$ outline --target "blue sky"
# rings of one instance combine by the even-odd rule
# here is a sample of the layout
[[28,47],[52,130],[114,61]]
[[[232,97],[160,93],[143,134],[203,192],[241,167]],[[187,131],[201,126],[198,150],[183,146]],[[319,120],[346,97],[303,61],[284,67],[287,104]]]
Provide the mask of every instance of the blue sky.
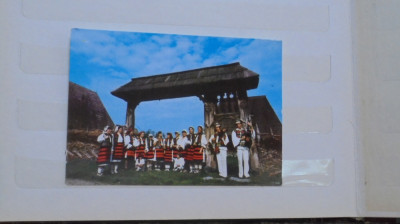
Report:
[[[126,101],[113,96],[110,92],[127,83],[133,78],[226,64],[237,62],[260,75],[260,81],[257,89],[248,91],[248,96],[266,95],[279,118],[282,122],[282,42],[269,40],[194,36],[144,33],[121,32],[94,30],[73,29],[71,35],[70,70],[70,81],[97,92],[115,124],[125,124],[126,108]],[[136,109],[136,127],[140,130],[180,131],[191,126],[204,125],[203,103],[196,97],[187,97],[157,101],[141,102]]]

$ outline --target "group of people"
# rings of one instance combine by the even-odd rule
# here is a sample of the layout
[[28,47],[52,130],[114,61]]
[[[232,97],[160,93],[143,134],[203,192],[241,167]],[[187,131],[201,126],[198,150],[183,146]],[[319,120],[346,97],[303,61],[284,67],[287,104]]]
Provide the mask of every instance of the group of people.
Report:
[[[117,174],[121,164],[124,163],[124,168],[128,169],[134,165],[136,171],[146,171],[157,170],[197,173],[202,171],[207,158],[212,153],[205,153],[209,150],[216,154],[219,174],[222,177],[227,177],[227,154],[229,139],[225,129],[222,128],[220,124],[215,123],[215,133],[207,140],[202,126],[198,126],[196,134],[194,127],[189,127],[189,131],[175,132],[175,138],[171,133],[167,133],[166,138],[163,138],[163,132],[158,132],[155,137],[151,133],[146,137],[143,131],[138,133],[130,128],[124,132],[124,126],[116,126],[113,133],[112,127],[105,126],[103,133],[98,136],[97,140],[100,144],[100,148],[97,160],[98,166],[97,175],[102,176],[106,167],[110,165],[111,174]],[[252,125],[248,122],[248,129],[243,127],[244,122],[240,120],[236,121],[237,128],[232,131],[232,141],[233,145],[237,150],[237,154],[239,166],[239,178],[245,177],[249,178],[249,151],[255,135]]]

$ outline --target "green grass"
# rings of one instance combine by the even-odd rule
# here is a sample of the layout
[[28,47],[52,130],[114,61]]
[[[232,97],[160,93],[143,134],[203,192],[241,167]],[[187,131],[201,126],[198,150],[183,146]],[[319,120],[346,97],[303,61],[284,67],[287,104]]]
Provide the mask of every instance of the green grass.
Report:
[[[97,163],[92,160],[73,160],[67,162],[66,169],[66,176],[68,184],[75,184],[79,185],[80,181],[95,185],[97,184],[104,185],[193,185],[205,185],[242,186],[250,185],[273,186],[277,186],[281,185],[281,175],[270,176],[268,172],[258,174],[256,173],[251,173],[250,182],[248,183],[239,182],[228,179],[222,180],[215,179],[211,180],[203,180],[204,177],[210,176],[218,179],[219,177],[217,172],[202,173],[196,174],[159,171],[137,172],[133,169],[124,170],[122,165],[120,165],[119,173],[112,175],[107,172],[103,176],[99,177],[96,175],[97,169]],[[238,169],[237,158],[228,156],[228,176],[233,177],[237,177]]]

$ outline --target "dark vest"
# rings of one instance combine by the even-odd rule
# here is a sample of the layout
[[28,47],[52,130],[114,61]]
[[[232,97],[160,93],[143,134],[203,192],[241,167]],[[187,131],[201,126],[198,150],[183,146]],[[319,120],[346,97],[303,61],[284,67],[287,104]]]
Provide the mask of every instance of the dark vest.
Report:
[[154,144],[154,140],[150,140],[150,138],[147,138],[147,145],[149,150],[153,150]]

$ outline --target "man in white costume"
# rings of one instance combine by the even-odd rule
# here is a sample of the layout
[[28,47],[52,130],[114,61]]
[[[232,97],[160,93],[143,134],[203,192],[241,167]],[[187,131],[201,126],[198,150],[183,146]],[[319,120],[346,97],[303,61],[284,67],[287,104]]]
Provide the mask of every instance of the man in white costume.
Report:
[[249,171],[249,154],[252,141],[255,137],[255,133],[253,128],[250,122],[248,122],[248,128],[246,129],[243,128],[242,121],[238,120],[239,121],[236,121],[237,128],[236,129],[232,131],[232,141],[233,145],[237,150],[237,154],[239,166],[239,175],[238,173],[239,178],[243,178],[243,174],[245,178],[250,178]]
[[221,126],[220,124],[216,123],[215,128],[215,134],[210,137],[209,141],[212,145],[216,154],[219,173],[220,176],[226,178],[227,176],[227,144],[229,143],[229,139],[226,133],[222,131]]

